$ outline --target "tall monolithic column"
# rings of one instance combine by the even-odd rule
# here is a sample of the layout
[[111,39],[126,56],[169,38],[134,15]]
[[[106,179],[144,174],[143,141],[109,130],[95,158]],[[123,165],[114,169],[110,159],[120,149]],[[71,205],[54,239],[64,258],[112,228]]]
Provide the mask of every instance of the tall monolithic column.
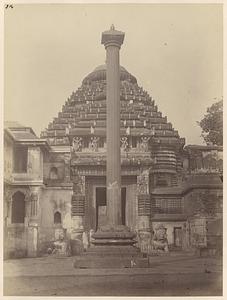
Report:
[[124,39],[124,32],[116,31],[113,25],[112,25],[109,31],[102,32],[102,38],[101,43],[104,44],[106,51],[106,61],[107,69],[106,73],[107,89],[107,132],[106,130],[107,138],[107,174],[106,178],[107,190],[107,213],[109,225],[113,226],[121,224],[121,167],[120,144],[120,78],[119,55],[119,51]]

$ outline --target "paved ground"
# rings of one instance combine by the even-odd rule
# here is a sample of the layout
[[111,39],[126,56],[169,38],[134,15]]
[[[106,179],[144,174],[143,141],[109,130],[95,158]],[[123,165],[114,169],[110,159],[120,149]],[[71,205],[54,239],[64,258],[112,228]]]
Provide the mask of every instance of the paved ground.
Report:
[[73,257],[65,258],[59,258],[47,257],[43,258],[10,260],[4,261],[4,296],[49,296],[53,295],[62,296],[215,296],[222,295],[222,275],[221,260],[214,258],[202,258],[183,256],[177,257],[153,257],[151,263],[151,267],[143,269],[136,268],[124,269],[75,269],[72,267],[73,261]]

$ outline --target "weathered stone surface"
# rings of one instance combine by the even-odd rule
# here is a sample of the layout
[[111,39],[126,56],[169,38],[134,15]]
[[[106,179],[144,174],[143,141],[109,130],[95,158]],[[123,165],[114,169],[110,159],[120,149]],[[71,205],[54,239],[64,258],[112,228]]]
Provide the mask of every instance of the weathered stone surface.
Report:
[[[130,231],[136,232],[137,245],[144,254],[149,253],[155,224],[160,223],[166,228],[168,244],[171,250],[175,247],[182,249],[208,246],[209,236],[208,223],[214,220],[222,221],[222,179],[223,162],[222,147],[190,145],[184,148],[185,140],[179,137],[178,133],[157,108],[154,101],[143,88],[138,86],[136,78],[119,65],[119,50],[123,36],[112,29],[104,35],[103,41],[107,50],[107,65],[98,67],[83,80],[81,87],[68,98],[62,110],[41,136],[47,140],[37,138],[31,128],[15,125],[5,128],[4,183],[4,225],[5,253],[12,256],[35,255],[35,253],[46,253],[47,249],[51,250],[56,238],[56,230],[65,229],[67,239],[71,239],[74,255],[84,251],[83,236],[87,232],[96,231],[100,224],[108,224],[106,210],[111,221],[109,230],[104,226],[97,232],[96,239],[100,244],[127,243],[135,243]],[[16,144],[27,149],[27,161],[22,172],[14,171],[14,148]],[[13,197],[18,192],[24,194],[22,223],[15,223],[15,204]],[[99,208],[96,189],[107,187],[108,198],[114,199],[106,209],[105,198]],[[55,213],[60,213],[61,223],[55,224]],[[130,228],[129,232],[118,224],[122,222]],[[122,187],[125,193],[124,201],[120,202]],[[104,212],[102,222],[98,220],[100,211]],[[218,227],[212,236],[220,236]],[[212,246],[222,241],[212,241]],[[35,241],[38,235],[38,245]],[[112,83],[109,88],[108,81]]]

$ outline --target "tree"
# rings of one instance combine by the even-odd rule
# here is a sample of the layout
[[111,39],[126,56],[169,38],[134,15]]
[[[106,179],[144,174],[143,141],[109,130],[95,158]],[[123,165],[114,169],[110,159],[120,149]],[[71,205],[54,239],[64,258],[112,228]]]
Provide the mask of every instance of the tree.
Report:
[[201,135],[204,139],[206,143],[207,144],[218,145],[223,145],[223,100],[221,100],[210,106],[212,107],[207,108],[207,114],[205,114],[203,119],[199,122],[197,122],[198,124],[202,129],[202,133]]

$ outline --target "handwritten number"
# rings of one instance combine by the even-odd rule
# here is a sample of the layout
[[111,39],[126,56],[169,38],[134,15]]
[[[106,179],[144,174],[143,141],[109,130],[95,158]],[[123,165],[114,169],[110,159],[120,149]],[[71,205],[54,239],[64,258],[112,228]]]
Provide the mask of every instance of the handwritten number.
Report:
[[6,4],[5,6],[5,10],[6,9],[10,8],[13,9],[13,5],[11,4]]

